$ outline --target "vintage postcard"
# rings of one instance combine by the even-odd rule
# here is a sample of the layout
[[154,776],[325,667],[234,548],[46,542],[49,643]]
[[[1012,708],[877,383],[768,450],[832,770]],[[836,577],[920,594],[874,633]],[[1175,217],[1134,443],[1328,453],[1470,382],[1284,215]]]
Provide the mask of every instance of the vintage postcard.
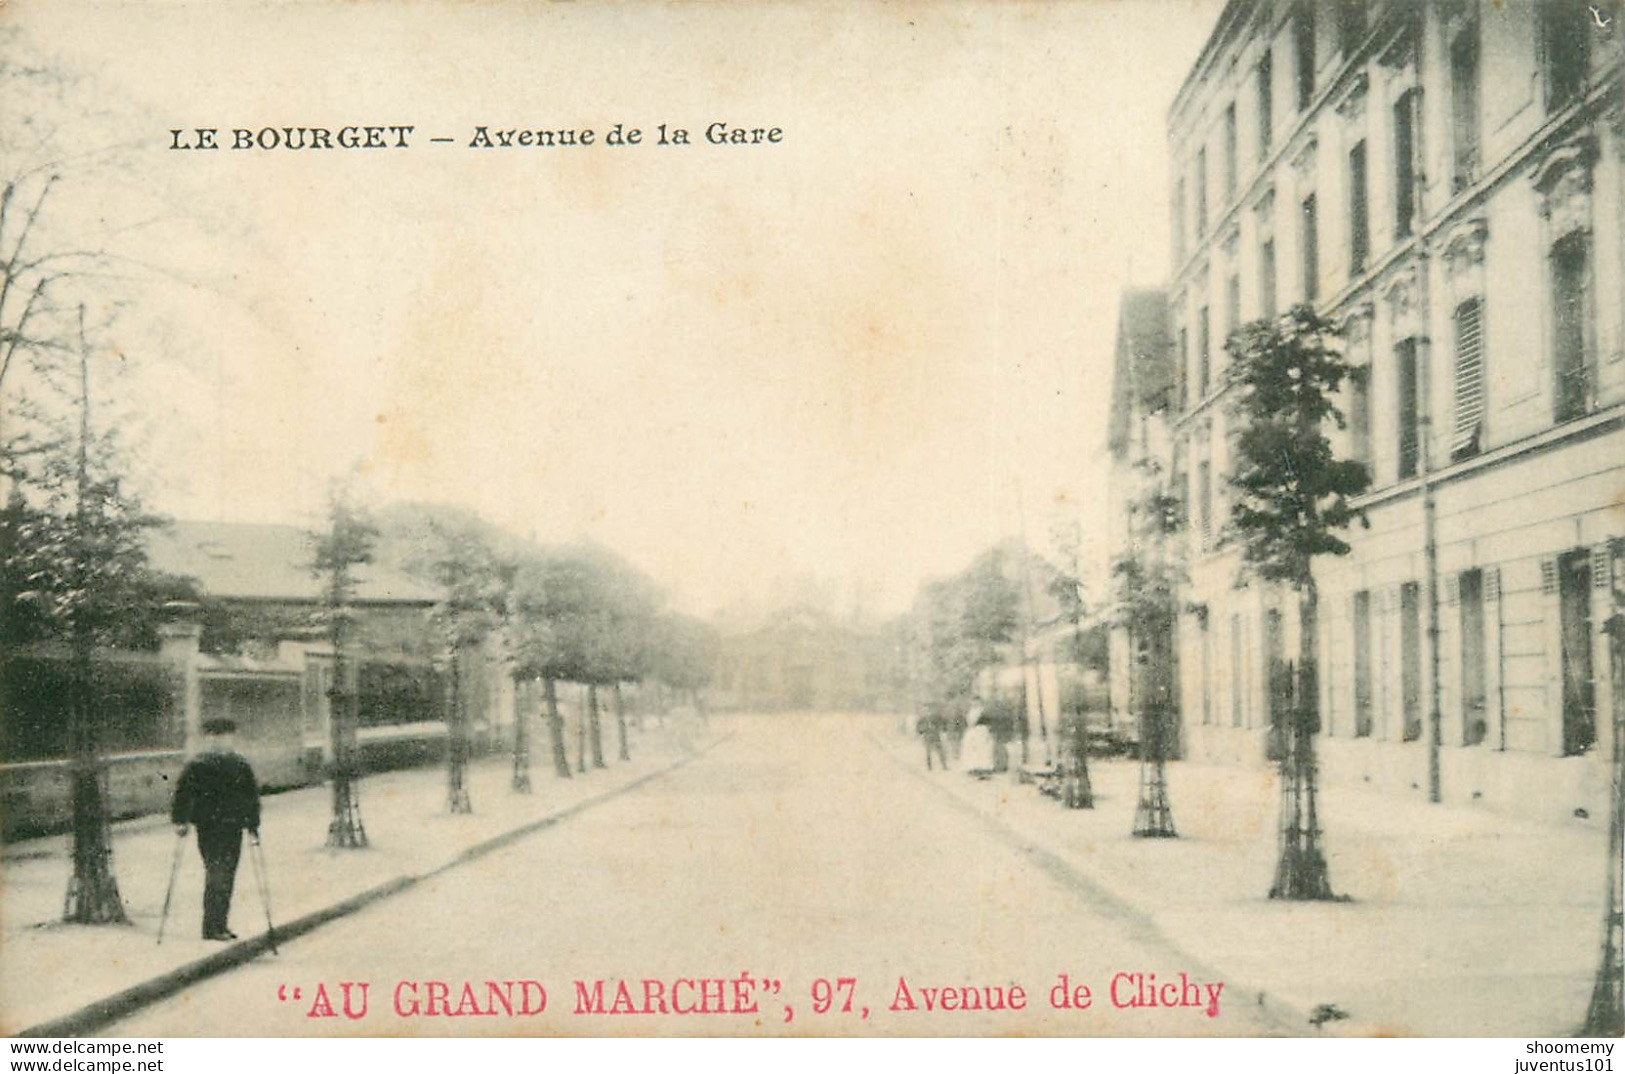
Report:
[[1155,0],[670,3],[0,0],[0,1031],[27,1037],[1521,1037],[1519,1069],[1609,1069],[1622,1016],[1621,847],[1625,807],[1625,11],[1618,0]]

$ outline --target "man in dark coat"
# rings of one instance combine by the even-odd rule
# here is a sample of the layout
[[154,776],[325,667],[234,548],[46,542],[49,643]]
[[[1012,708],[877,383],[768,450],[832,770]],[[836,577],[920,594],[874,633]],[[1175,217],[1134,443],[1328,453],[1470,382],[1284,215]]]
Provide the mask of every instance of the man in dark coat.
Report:
[[181,838],[195,825],[199,850],[205,865],[206,876],[203,903],[203,939],[232,940],[238,938],[228,929],[228,917],[244,829],[258,842],[260,807],[257,780],[248,762],[233,749],[234,722],[217,718],[204,723],[202,750],[182,770],[173,799],[172,820]]
[[919,717],[917,731],[924,742],[928,771],[933,770],[933,757],[943,771],[949,768],[943,740],[943,719],[936,713],[928,711]]

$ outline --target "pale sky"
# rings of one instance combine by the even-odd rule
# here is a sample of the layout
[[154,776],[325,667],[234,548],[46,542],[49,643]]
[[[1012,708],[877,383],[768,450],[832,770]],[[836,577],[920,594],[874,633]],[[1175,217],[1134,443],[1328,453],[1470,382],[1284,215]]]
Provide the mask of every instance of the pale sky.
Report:
[[[451,501],[542,540],[594,539],[623,552],[694,611],[767,594],[785,577],[808,575],[865,588],[874,611],[905,606],[921,578],[954,570],[1022,522],[1039,539],[1057,502],[1078,506],[1087,528],[1104,503],[1100,462],[1118,293],[1167,274],[1165,109],[1223,6],[1218,0],[851,4],[93,4],[14,0],[0,16],[87,73],[83,142],[131,145],[128,170],[69,191],[62,203],[111,221],[159,216],[117,238],[155,268],[118,327],[132,397],[145,404],[151,505],[178,517],[311,523],[331,477],[357,465],[373,498]],[[169,128],[246,127],[413,124],[410,150],[172,152]],[[473,128],[594,129],[600,142],[616,122],[645,130],[640,147],[471,149]],[[784,130],[779,145],[710,147],[702,132],[711,121]],[[694,146],[654,146],[659,123],[688,129]]]

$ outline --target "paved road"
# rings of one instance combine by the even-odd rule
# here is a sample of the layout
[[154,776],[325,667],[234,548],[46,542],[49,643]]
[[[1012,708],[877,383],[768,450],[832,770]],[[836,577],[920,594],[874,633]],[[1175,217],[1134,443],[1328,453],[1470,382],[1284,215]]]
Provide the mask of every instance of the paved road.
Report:
[[[1137,918],[1095,892],[1085,880],[1038,859],[929,783],[963,775],[917,772],[875,744],[891,727],[878,719],[740,719],[731,739],[675,773],[321,930],[112,1026],[109,1035],[455,1035],[1012,1034],[1123,1035],[1254,1034],[1280,1031],[1238,995],[1218,991],[1218,1017],[1205,1014],[1218,975],[1187,958]],[[537,981],[547,991],[545,1012],[510,1016],[484,982]],[[1116,1007],[1113,1002],[1139,994],[1126,974],[1156,974],[1153,998],[1195,1000],[1191,1007]],[[592,994],[601,980],[603,1011],[615,1010],[620,981],[628,985],[620,1014],[578,1014],[577,980]],[[365,1017],[346,1019],[339,981],[368,982]],[[1050,1000],[1063,972],[1075,1002],[1079,984],[1089,988],[1088,1009],[1056,1010]],[[538,991],[516,983],[506,995],[516,1012],[538,1005]],[[463,1006],[464,1016],[425,1015],[438,993],[429,982],[445,982],[448,1010]],[[325,982],[336,1018],[309,1018]],[[736,998],[736,977],[777,981]],[[843,1013],[842,977],[855,979],[851,1013]],[[727,1013],[672,1013],[673,1000],[683,1008],[721,1006]],[[258,912],[245,890],[234,913]],[[1024,991],[1025,1009],[1013,1010],[1013,984]],[[982,1010],[926,1009],[975,1004]],[[827,993],[830,1011],[814,1009]]]

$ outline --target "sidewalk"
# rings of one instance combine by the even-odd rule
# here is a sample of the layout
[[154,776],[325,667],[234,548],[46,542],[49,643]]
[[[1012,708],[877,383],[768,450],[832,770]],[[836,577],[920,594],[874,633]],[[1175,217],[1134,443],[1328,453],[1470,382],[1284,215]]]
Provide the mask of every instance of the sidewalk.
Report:
[[[85,1012],[93,1004],[110,1011],[250,959],[264,947],[265,922],[246,839],[230,923],[243,940],[224,945],[199,939],[203,869],[192,838],[187,839],[162,946],[155,939],[177,838],[164,819],[147,817],[114,826],[114,869],[133,927],[68,925],[59,922],[70,871],[68,836],[56,836],[13,844],[0,851],[0,1033],[15,1034],[33,1027],[61,1036],[93,1031],[97,1018]],[[547,824],[679,765],[717,739],[651,727],[632,738],[632,760],[562,780],[555,776],[544,743],[532,762],[533,795],[514,794],[509,787],[511,759],[496,756],[472,763],[469,774],[473,813],[453,816],[446,811],[446,774],[443,766],[369,775],[359,783],[362,815],[371,846],[358,851],[325,848],[331,791],[325,784],[263,798],[262,838],[277,933],[306,930],[486,850],[494,841]]]
[[1281,903],[1265,898],[1273,875],[1278,786],[1275,771],[1178,762],[1168,764],[1168,788],[1178,840],[1132,838],[1139,764],[1128,760],[1093,760],[1089,766],[1097,803],[1093,810],[1069,810],[1007,774],[981,782],[957,772],[927,773],[914,737],[889,736],[880,743],[900,761],[991,822],[1004,826],[1038,855],[1050,855],[1192,957],[1226,974],[1228,996],[1269,1003],[1310,1035],[1309,1015],[1326,1003],[1348,1017],[1327,1022],[1322,1031],[1337,1035],[1556,1036],[1574,1033],[1583,1021],[1602,943],[1607,817],[1550,825],[1335,785],[1322,788],[1320,801],[1332,887],[1350,903]]

